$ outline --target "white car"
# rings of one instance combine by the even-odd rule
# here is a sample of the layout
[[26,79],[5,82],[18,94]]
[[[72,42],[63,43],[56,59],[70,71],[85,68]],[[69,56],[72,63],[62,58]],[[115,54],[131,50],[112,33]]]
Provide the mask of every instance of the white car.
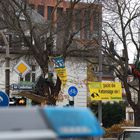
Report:
[[140,127],[122,127],[124,128],[123,132],[119,135],[118,140],[140,140]]

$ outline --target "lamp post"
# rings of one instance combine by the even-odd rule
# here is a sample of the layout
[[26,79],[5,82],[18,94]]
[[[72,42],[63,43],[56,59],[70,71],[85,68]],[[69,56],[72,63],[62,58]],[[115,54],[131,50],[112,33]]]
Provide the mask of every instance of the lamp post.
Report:
[[[102,62],[103,64],[102,60],[103,62],[102,57],[102,10],[101,8],[101,13],[99,19],[99,75],[98,79],[99,77],[98,81],[101,82],[102,82]],[[100,101],[102,100],[98,101],[98,118],[101,125],[102,125],[102,101]],[[101,0],[98,0],[99,4],[102,4]]]
[[[99,46],[99,77],[98,81],[101,82],[102,82],[102,55],[101,46]],[[102,101],[100,101],[102,100],[98,101],[98,118],[101,125],[102,125]]]
[[1,34],[3,38],[4,42],[6,46],[6,50],[5,63],[5,91],[9,97],[10,91],[10,59],[9,46],[11,43],[11,35],[9,35],[9,42],[8,42],[6,37],[3,32],[4,31],[0,31]]

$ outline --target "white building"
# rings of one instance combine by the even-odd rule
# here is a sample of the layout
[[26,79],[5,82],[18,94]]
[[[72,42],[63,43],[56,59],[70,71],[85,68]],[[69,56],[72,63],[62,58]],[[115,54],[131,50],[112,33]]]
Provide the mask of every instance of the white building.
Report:
[[[60,93],[60,99],[58,103],[57,104],[61,106],[63,106],[69,104],[69,101],[73,101],[74,99],[74,106],[81,107],[86,107],[87,105],[87,96],[88,92],[86,83],[87,79],[87,66],[86,62],[80,59],[70,58],[68,60],[67,58],[65,65],[67,73],[67,81],[65,87],[63,88],[62,89]],[[31,62],[24,60],[26,63],[27,64],[31,67],[32,71],[28,72],[22,79],[19,74],[15,72],[14,68],[18,62],[20,60],[15,60],[10,62],[11,66],[10,67],[10,85],[14,84],[18,84],[20,81],[24,81],[33,82],[41,75],[41,70],[34,61]],[[5,92],[5,63],[4,63],[0,65],[0,78],[1,76],[0,83],[0,90]],[[74,97],[69,96],[68,91],[68,90],[71,86],[75,86],[78,90],[78,92],[76,96]],[[12,97],[12,93],[14,93],[18,91],[19,90],[10,90],[10,94]]]

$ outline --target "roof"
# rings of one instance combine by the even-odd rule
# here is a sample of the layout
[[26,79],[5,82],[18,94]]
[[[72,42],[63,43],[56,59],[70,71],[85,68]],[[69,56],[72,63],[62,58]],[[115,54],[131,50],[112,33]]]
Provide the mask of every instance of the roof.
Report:
[[[30,16],[31,21],[33,24],[37,24],[42,25],[47,24],[47,23],[44,17],[39,14],[38,12],[34,10],[29,7],[27,7],[26,12],[28,16]],[[24,26],[25,30],[27,28],[28,30],[28,25],[26,21],[28,20],[25,19],[25,15],[22,13],[20,8],[17,8],[16,10],[16,6],[14,10],[16,11],[16,15],[19,16],[20,21],[23,28]],[[0,31],[2,29],[9,28],[5,20],[0,20]],[[21,4],[22,7],[22,3],[20,3],[22,1],[19,1],[19,4]],[[11,30],[12,30],[12,29],[10,26]]]
[[32,17],[31,18],[32,22],[36,23],[43,24],[46,22],[45,18],[42,16],[36,11],[32,9],[31,10],[28,14]]
[[128,83],[132,86],[134,86],[138,87],[138,83],[139,83],[138,79],[135,79],[132,81]]

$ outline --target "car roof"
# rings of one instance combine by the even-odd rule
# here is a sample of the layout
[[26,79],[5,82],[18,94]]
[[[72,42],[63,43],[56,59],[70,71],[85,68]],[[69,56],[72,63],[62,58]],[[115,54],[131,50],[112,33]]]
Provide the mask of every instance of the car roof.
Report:
[[124,131],[140,131],[140,129],[124,129]]
[[124,126],[120,128],[127,129],[140,129],[140,127],[132,126]]
[[123,131],[140,131],[140,127],[130,126],[126,127],[120,127],[125,130]]

